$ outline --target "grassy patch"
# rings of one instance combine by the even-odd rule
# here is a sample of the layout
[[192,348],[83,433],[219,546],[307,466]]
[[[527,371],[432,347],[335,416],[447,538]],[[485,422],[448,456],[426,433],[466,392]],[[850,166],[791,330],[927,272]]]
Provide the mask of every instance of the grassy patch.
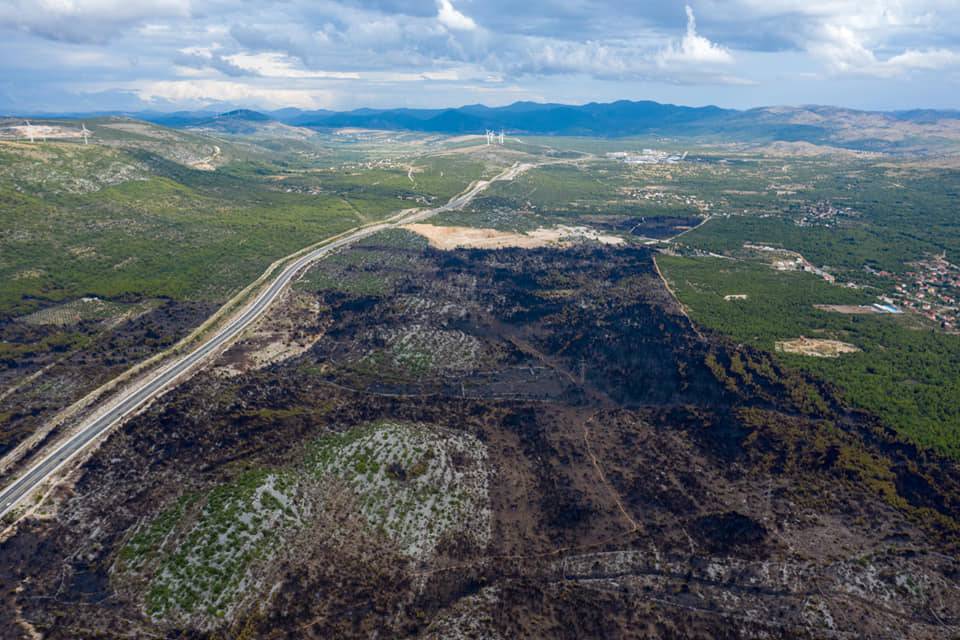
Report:
[[413,324],[400,328],[386,328],[377,331],[376,341],[384,344],[385,348],[366,355],[360,362],[360,366],[372,370],[393,369],[409,375],[421,375],[442,371],[447,372],[472,370],[481,359],[483,346],[475,337],[458,330],[445,330],[417,324]]

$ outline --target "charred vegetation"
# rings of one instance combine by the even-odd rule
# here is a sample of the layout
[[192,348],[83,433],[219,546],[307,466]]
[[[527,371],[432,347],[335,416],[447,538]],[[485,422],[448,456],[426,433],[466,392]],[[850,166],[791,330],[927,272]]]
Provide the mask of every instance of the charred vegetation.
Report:
[[[957,551],[960,476],[949,462],[902,444],[875,417],[848,409],[836,391],[806,375],[782,368],[764,354],[694,330],[657,277],[649,249],[585,246],[557,249],[440,252],[426,247],[397,249],[374,238],[358,249],[376,255],[403,252],[403,259],[371,261],[362,268],[386,283],[378,291],[337,276],[346,267],[321,263],[301,287],[318,305],[300,327],[316,339],[302,354],[224,375],[218,366],[191,379],[112,435],[83,468],[74,487],[63,491],[55,518],[29,520],[0,545],[4,629],[38,629],[48,637],[110,637],[116,629],[168,637],[686,637],[946,637],[960,622]],[[243,587],[236,598],[169,607],[155,603],[176,558],[215,514],[216,500],[245,495],[260,496],[250,516],[271,523],[267,542],[239,566]],[[397,522],[417,522],[437,533],[424,544],[398,533]],[[264,508],[267,485],[284,505]]]

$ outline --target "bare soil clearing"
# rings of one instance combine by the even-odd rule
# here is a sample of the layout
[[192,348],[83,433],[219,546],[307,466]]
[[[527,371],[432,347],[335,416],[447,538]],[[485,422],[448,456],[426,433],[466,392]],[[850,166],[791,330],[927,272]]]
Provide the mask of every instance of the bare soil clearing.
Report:
[[775,342],[776,351],[808,356],[834,358],[846,353],[853,353],[861,350],[854,345],[840,341],[828,339],[817,339],[802,337],[795,339]]
[[862,315],[881,314],[885,312],[873,306],[859,305],[846,305],[816,304],[814,307],[821,310],[831,312],[845,314]]
[[589,240],[611,245],[623,244],[623,239],[619,237],[600,233],[587,227],[578,227],[560,226],[552,228],[540,228],[526,233],[502,231],[494,229],[453,226],[440,226],[428,224],[413,224],[402,227],[428,239],[432,247],[444,250],[451,250],[459,248],[478,248],[487,249],[520,248],[530,249],[552,245],[568,245],[577,240]]
[[0,138],[19,140],[26,140],[32,138],[35,140],[44,140],[48,138],[59,139],[83,139],[82,129],[75,127],[67,127],[55,125],[16,125],[4,129],[0,129]]

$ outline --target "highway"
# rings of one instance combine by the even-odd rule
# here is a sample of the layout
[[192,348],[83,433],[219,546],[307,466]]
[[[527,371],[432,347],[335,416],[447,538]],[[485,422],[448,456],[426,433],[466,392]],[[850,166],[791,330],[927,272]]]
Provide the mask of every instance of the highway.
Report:
[[440,213],[462,208],[494,181],[509,180],[534,165],[516,164],[488,181],[479,181],[438,208],[412,212],[385,222],[359,228],[302,256],[289,265],[234,318],[208,338],[203,344],[152,374],[131,389],[123,389],[120,396],[111,400],[111,408],[99,416],[95,415],[82,424],[76,433],[55,447],[20,477],[0,492],[0,517],[6,515],[42,483],[87,446],[125,418],[144,406],[152,399],[239,335],[262,315],[306,266],[346,246],[386,229],[424,220]]

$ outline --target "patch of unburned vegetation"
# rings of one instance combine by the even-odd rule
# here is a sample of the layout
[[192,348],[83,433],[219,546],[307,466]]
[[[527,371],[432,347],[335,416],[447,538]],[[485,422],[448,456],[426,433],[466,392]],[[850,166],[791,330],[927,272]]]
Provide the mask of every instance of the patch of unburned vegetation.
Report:
[[28,324],[40,326],[50,325],[57,326],[67,326],[90,320],[99,320],[110,324],[119,322],[139,314],[145,313],[159,305],[159,301],[150,300],[132,304],[109,301],[94,297],[85,297],[80,299],[42,309],[22,317],[22,321]]
[[801,337],[791,340],[777,341],[775,345],[776,351],[787,353],[816,357],[836,358],[843,354],[857,352],[861,350],[854,345],[837,340],[827,339],[817,339]]
[[158,620],[202,621],[227,616],[246,594],[259,592],[259,586],[250,570],[254,561],[267,559],[276,549],[270,544],[301,521],[301,510],[294,498],[294,474],[261,470],[245,473],[233,482],[216,487],[207,496],[198,512],[190,512],[198,497],[184,497],[149,523],[141,526],[120,553],[117,571],[124,580],[146,578],[145,608],[148,615]]
[[357,493],[363,514],[373,527],[386,533],[405,554],[413,558],[428,558],[444,536],[455,535],[482,547],[489,541],[490,531],[487,456],[485,446],[473,436],[429,425],[381,422],[320,440],[315,445],[308,464],[315,474],[336,476],[345,482]]
[[125,570],[135,570],[141,568],[149,560],[151,555],[157,552],[162,548],[177,525],[183,518],[187,509],[195,503],[199,496],[192,494],[187,494],[179,498],[173,506],[167,508],[148,524],[138,528],[137,533],[129,540],[120,553],[120,562]]
[[309,446],[304,463],[278,470],[254,469],[205,493],[186,494],[148,521],[139,524],[118,555],[113,571],[114,585],[140,601],[147,615],[156,621],[208,628],[234,616],[260,597],[265,599],[272,583],[270,565],[295,545],[299,534],[316,526],[327,529],[329,536],[353,535],[347,523],[323,515],[338,486],[356,497],[352,500],[372,534],[385,536],[409,559],[428,559],[446,535],[484,546],[490,537],[487,454],[484,445],[473,436],[423,424],[380,422],[355,428],[345,433],[321,438]]
[[384,348],[370,353],[363,357],[361,364],[378,366],[382,365],[418,374],[441,371],[452,372],[472,371],[483,356],[483,345],[476,337],[459,330],[440,329],[417,324],[404,327],[389,327],[375,330],[373,342],[383,344]]

